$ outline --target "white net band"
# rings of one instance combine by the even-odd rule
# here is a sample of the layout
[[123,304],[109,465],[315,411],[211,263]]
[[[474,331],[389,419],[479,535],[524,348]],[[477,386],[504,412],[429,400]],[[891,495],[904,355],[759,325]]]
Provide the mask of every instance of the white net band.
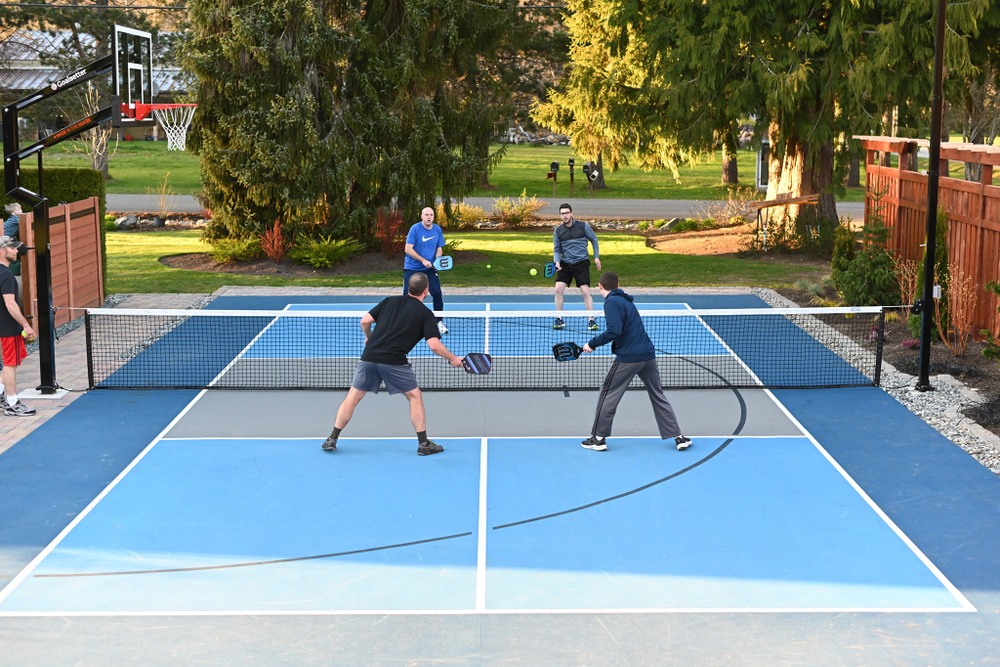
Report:
[[178,106],[174,107],[158,108],[153,110],[154,118],[164,130],[167,136],[167,150],[186,150],[186,135],[194,116],[195,106]]

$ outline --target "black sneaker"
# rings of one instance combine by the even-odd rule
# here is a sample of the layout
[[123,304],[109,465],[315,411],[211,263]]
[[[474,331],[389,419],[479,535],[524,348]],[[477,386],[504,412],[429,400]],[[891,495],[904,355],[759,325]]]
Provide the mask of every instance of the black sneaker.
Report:
[[676,448],[678,451],[682,451],[686,449],[691,446],[692,442],[690,439],[685,436],[681,435],[675,438]]
[[588,322],[588,329],[592,331],[595,331],[599,329],[595,319],[594,318],[590,318]]
[[325,451],[333,452],[337,450],[337,441],[338,439],[331,436],[326,439],[322,445],[322,449]]
[[602,437],[599,438],[592,436],[581,442],[582,447],[596,451],[603,451],[607,450],[606,439]]
[[27,407],[23,402],[19,401],[12,406],[8,404],[3,413],[8,416],[32,416],[36,414],[36,409]]
[[555,330],[559,330],[565,328],[565,321],[561,318],[555,318],[552,328]]
[[8,402],[7,401],[5,394],[0,394],[0,410],[4,410],[4,411],[10,407]]
[[418,447],[417,454],[421,456],[431,455],[443,452],[445,448],[430,440],[419,444]]

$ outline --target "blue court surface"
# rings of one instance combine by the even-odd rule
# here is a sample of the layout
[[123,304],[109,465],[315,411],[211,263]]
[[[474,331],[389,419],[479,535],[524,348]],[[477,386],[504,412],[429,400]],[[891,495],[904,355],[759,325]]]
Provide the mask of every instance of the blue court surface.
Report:
[[[14,519],[0,529],[0,638],[17,640],[15,655],[36,657],[19,630],[73,617],[93,640],[123,632],[193,663],[210,664],[228,652],[209,647],[177,653],[180,630],[151,631],[142,618],[169,615],[187,632],[195,632],[184,618],[216,617],[229,641],[249,630],[260,655],[285,655],[293,664],[340,655],[349,664],[452,661],[456,664],[658,664],[665,652],[689,664],[705,661],[739,664],[883,664],[883,658],[905,656],[901,664],[939,664],[944,654],[975,664],[997,647],[1000,569],[1000,480],[876,387],[818,390],[667,392],[694,447],[679,453],[658,438],[644,391],[627,392],[607,452],[587,451],[578,445],[596,400],[596,392],[426,392],[431,436],[447,450],[440,456],[418,457],[402,397],[367,396],[333,454],[319,450],[344,392],[91,391],[0,458],[1,512]],[[378,299],[342,301],[312,297],[220,297],[209,307],[240,310],[319,309],[365,310]],[[639,299],[641,308],[765,307],[754,296],[668,295]],[[549,310],[548,300],[486,302],[449,300],[454,310]],[[260,621],[292,616],[302,621],[298,650],[278,640],[261,645],[274,625]],[[590,636],[597,627],[632,638],[628,648]],[[407,617],[447,630],[447,637],[424,638]],[[374,649],[390,627],[400,650]]]

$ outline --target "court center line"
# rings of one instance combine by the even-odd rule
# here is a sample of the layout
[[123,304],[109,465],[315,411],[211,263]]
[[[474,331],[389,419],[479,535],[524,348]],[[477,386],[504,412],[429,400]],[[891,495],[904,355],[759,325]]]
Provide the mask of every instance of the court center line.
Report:
[[488,438],[482,437],[480,448],[480,483],[479,490],[478,525],[476,588],[475,607],[478,612],[486,609],[486,583],[487,529],[487,485],[488,463]]

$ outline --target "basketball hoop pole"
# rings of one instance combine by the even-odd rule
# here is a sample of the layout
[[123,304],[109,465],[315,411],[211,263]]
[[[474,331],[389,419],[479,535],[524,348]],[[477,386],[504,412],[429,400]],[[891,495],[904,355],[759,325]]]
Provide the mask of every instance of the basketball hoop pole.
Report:
[[[17,202],[31,207],[33,212],[32,229],[34,234],[36,299],[35,328],[38,336],[40,384],[37,388],[41,394],[54,394],[59,388],[55,378],[55,334],[51,279],[49,217],[48,201],[42,194],[43,176],[42,153],[44,149],[71,138],[113,119],[117,110],[110,106],[78,120],[26,148],[21,149],[18,128],[18,112],[41,101],[111,70],[113,63],[112,56],[106,56],[82,68],[58,81],[3,108],[4,182],[6,193]],[[20,162],[37,153],[38,157],[39,193],[34,192],[21,185]]]

